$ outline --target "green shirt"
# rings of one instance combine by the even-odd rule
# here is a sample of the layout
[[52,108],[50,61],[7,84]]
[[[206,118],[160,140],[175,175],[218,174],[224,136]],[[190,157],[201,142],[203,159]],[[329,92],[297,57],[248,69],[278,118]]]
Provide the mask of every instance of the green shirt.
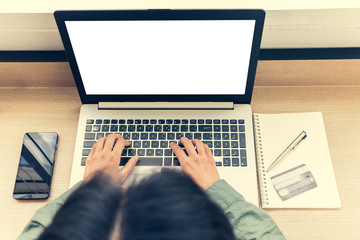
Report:
[[[254,205],[248,202],[224,180],[220,180],[205,191],[213,201],[217,203],[224,211],[234,229],[234,233],[237,240],[248,239],[264,240],[267,239],[285,239],[285,238],[276,224],[266,212]],[[37,210],[17,240],[30,240],[37,239],[44,229],[51,224],[52,220],[56,213],[66,200],[71,193],[75,191],[82,183],[81,181],[60,196],[43,207]]]

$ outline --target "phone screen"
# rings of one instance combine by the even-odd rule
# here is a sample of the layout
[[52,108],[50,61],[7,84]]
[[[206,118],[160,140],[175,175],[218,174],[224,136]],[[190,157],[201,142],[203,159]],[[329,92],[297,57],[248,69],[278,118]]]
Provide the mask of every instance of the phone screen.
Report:
[[24,137],[15,184],[13,196],[16,199],[45,199],[49,197],[52,176],[58,137],[58,133],[26,133]]

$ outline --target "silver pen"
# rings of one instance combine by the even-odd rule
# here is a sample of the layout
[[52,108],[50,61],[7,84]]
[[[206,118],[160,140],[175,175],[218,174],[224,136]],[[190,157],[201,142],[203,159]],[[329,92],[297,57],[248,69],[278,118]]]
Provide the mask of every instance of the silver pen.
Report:
[[266,171],[268,171],[267,172],[285,157],[285,155],[295,148],[301,141],[307,137],[307,133],[304,131],[302,131],[286,148],[275,160],[269,167]]

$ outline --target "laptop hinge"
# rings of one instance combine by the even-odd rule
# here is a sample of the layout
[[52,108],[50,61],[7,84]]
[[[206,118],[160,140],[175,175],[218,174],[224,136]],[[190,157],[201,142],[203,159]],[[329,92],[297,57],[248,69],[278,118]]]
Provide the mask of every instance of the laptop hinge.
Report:
[[131,109],[138,110],[157,110],[155,109],[164,110],[208,110],[206,109],[213,110],[233,110],[234,106],[233,102],[99,102],[98,107],[99,110],[133,110]]

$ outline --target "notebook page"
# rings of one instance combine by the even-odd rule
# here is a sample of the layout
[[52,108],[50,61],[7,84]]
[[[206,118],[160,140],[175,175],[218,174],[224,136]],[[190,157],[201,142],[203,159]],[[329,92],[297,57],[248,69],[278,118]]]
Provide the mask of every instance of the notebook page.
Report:
[[[283,159],[268,172],[263,172],[259,170],[259,174],[265,174],[264,176],[267,193],[268,204],[263,204],[263,208],[341,208],[340,200],[333,169],[323,120],[321,112],[314,113],[301,113],[279,114],[254,114],[257,118],[259,123],[258,126],[261,138],[261,145],[265,169],[267,169],[270,165],[297,136],[304,130],[307,134],[307,138],[302,141],[294,150],[289,152]],[[304,163],[308,169],[312,174],[318,186],[283,201],[275,190],[270,178],[278,174],[298,166]]]

